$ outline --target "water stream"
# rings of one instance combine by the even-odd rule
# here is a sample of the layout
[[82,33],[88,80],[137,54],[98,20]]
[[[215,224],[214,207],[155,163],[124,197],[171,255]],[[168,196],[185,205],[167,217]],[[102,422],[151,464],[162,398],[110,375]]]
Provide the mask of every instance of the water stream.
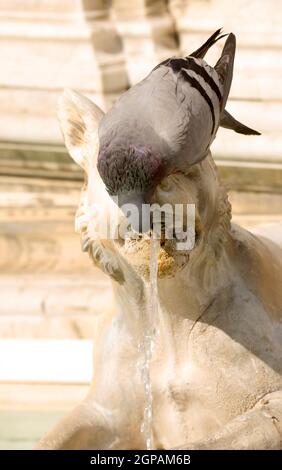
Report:
[[148,300],[145,318],[144,319],[144,334],[142,347],[143,353],[142,378],[144,387],[145,397],[144,416],[141,430],[145,437],[147,450],[152,450],[154,446],[153,443],[153,402],[150,369],[151,371],[151,360],[154,349],[155,338],[158,331],[159,315],[158,308],[157,285],[158,262],[158,258],[160,247],[160,241],[152,236],[150,242],[150,277],[148,289]]

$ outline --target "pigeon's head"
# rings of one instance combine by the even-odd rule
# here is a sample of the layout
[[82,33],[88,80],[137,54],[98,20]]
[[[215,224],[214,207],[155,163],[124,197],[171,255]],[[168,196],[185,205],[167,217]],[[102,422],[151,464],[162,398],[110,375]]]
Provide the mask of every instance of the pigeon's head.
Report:
[[149,231],[151,226],[150,207],[149,206],[152,194],[164,175],[165,169],[163,161],[160,155],[152,150],[149,146],[129,144],[125,146],[122,145],[101,147],[98,156],[97,168],[109,194],[119,206],[128,219],[134,230],[140,233]]

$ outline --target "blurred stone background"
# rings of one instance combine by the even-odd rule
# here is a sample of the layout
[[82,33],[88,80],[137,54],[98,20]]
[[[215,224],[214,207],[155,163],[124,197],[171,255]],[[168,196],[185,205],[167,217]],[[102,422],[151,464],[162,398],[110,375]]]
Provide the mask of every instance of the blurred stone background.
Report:
[[[12,446],[27,446],[41,433],[35,425],[36,431],[25,434],[23,423],[27,418],[23,409],[32,407],[42,411],[47,404],[57,410],[67,409],[82,396],[91,373],[91,364],[85,359],[95,326],[95,316],[112,307],[108,280],[92,266],[86,255],[81,253],[79,236],[74,233],[74,217],[82,181],[82,174],[66,153],[56,117],[57,98],[65,87],[73,88],[93,98],[105,111],[122,92],[145,76],[160,61],[170,56],[191,53],[213,32],[221,26],[225,32],[233,31],[237,37],[237,51],[232,89],[227,108],[237,119],[262,132],[261,137],[245,137],[220,128],[213,149],[213,154],[223,178],[230,190],[234,220],[247,227],[282,219],[282,55],[282,3],[272,0],[100,0],[0,0],[0,293],[0,412],[4,424],[0,429],[12,429],[1,437],[6,447],[11,435],[15,442]],[[220,41],[206,57],[213,66],[224,42]],[[44,419],[38,415],[30,420],[43,426]],[[6,414],[7,409],[18,407],[17,415]],[[7,421],[20,427],[15,438],[13,425],[7,427]],[[73,367],[65,373],[71,356]]]

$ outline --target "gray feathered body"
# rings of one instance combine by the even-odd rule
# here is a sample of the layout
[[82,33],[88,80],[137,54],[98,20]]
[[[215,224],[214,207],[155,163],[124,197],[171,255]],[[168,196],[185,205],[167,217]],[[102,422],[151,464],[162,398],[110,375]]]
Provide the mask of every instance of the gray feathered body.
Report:
[[102,119],[99,129],[99,142],[100,146],[97,167],[110,195],[118,196],[120,208],[124,203],[133,203],[139,207],[149,202],[152,193],[162,178],[176,171],[186,172],[190,166],[202,160],[206,156],[220,124],[243,134],[259,134],[237,121],[224,109],[231,85],[236,44],[235,35],[229,34],[221,56],[215,67],[209,66],[203,59],[206,52],[221,37],[219,29],[196,51],[190,56],[182,58],[170,58],[155,67],[146,78],[123,94],[108,113]]
[[[161,175],[176,170],[185,171],[192,164],[204,158],[214,137],[219,124],[220,114],[220,103],[215,93],[211,88],[206,92],[210,99],[214,112],[214,120],[208,103],[198,90],[192,86],[187,77],[196,80],[196,72],[184,70],[175,70],[169,65],[161,65],[155,69],[142,81],[123,94],[103,119],[99,128],[100,158],[110,161],[111,157],[115,160],[124,153],[130,153],[130,149],[135,149],[137,153],[147,152],[150,157],[146,164],[155,166],[155,160],[161,159]],[[200,62],[203,67],[207,68],[219,89],[220,85],[218,74],[201,59],[191,59],[196,62]],[[131,165],[135,166],[134,155],[131,160],[124,158],[123,165],[119,159],[122,169]],[[199,84],[205,80],[198,76]]]

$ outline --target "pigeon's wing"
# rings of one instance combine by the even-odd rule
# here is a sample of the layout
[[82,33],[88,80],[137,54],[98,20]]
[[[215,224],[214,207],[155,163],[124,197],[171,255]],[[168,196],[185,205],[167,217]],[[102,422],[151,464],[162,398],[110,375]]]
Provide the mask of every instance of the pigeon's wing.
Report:
[[233,75],[233,71],[234,63],[236,48],[236,38],[234,34],[230,33],[225,43],[221,56],[217,62],[214,68],[219,76],[224,89],[223,98],[221,104],[221,109],[224,110],[231,86]]
[[[201,59],[212,46],[220,39],[227,35],[221,35],[221,29],[219,29],[198,49],[189,56],[182,58],[171,58],[161,63],[154,70],[164,67],[170,68],[178,77],[180,87],[184,93],[191,94],[191,87],[195,89],[201,97],[195,100],[193,108],[196,115],[198,107],[202,105],[201,98],[205,101],[208,106],[207,114],[211,115],[212,121],[211,138],[210,142],[212,141],[219,125],[234,130],[235,132],[247,135],[259,135],[259,133],[241,123],[231,116],[225,109],[226,102],[228,97],[231,85],[233,73],[233,69],[236,47],[236,37],[231,33],[226,41],[220,58],[214,68],[209,66],[205,61]],[[204,120],[202,120],[202,125],[205,125]],[[193,120],[189,120],[191,126]],[[183,83],[186,82],[186,87]]]
[[218,73],[202,59],[198,59],[194,57],[172,58],[152,72],[148,78],[154,91],[151,95],[152,99],[148,104],[152,109],[154,128],[156,133],[166,140],[170,148],[170,157],[174,159],[176,167],[182,169],[204,158],[215,135],[219,124],[221,111],[221,103],[223,96],[223,87],[219,79]]
[[[157,75],[159,79],[159,91],[155,85],[152,103],[154,103],[155,127],[156,131],[167,139],[171,149],[171,155],[176,155],[178,162],[177,167],[186,159],[187,163],[192,164],[204,158],[216,134],[220,121],[225,94],[225,82],[213,67],[209,66],[203,59],[207,51],[220,39],[224,36],[219,29],[198,49],[189,56],[180,58],[173,57],[164,61],[154,68],[148,78],[153,82]],[[156,106],[156,101],[160,102],[162,106]],[[167,123],[163,122],[166,117]],[[162,85],[165,81],[166,86]]]
[[234,35],[230,34],[227,39],[221,56],[215,67],[210,67],[201,57],[220,37],[219,30],[199,49],[191,56],[180,58],[171,58],[158,65],[146,78],[123,94],[103,119],[99,128],[99,134],[100,142],[103,147],[128,148],[129,144],[141,148],[150,148],[151,153],[156,153],[166,160],[169,167],[184,171],[189,166],[202,160],[207,154],[220,124],[240,132],[251,131],[224,113],[225,105],[231,85],[236,44]]

